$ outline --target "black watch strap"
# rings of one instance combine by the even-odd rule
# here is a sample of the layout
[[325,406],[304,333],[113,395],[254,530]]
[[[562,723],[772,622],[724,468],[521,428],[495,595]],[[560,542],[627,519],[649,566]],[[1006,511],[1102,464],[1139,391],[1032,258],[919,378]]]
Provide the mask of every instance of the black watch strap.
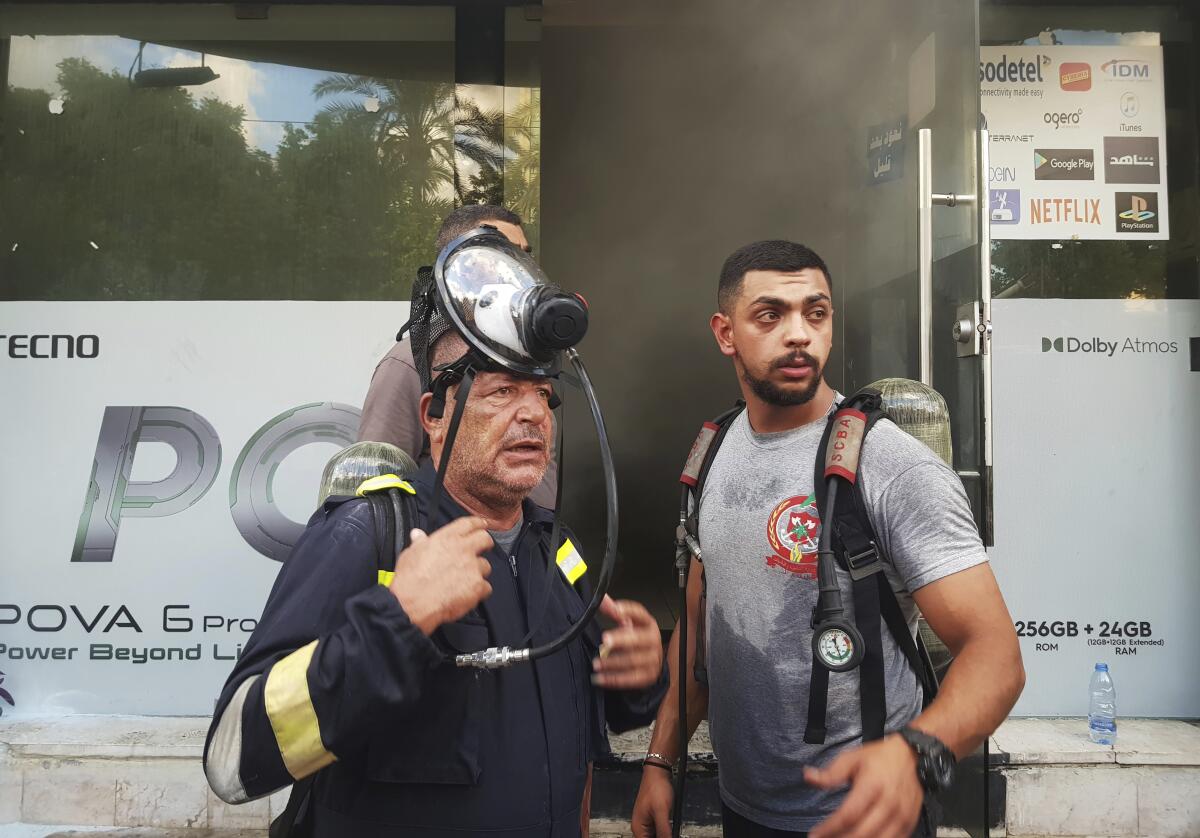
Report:
[[913,748],[917,758],[917,774],[922,786],[929,792],[941,792],[947,790],[953,783],[956,764],[956,758],[951,750],[938,738],[925,732],[906,726],[897,733]]

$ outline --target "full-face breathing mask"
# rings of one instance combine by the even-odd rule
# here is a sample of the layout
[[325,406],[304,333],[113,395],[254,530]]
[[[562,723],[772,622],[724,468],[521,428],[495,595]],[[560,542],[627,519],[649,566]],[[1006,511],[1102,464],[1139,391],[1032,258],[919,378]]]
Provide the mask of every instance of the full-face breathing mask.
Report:
[[[604,475],[607,515],[606,549],[591,600],[581,616],[560,638],[536,648],[495,647],[455,656],[457,665],[492,669],[549,655],[573,641],[597,612],[608,587],[615,566],[618,522],[615,472],[610,445],[592,384],[575,347],[587,332],[588,309],[581,296],[568,294],[548,280],[534,260],[492,226],[484,225],[451,241],[440,253],[429,275],[425,273],[413,299],[412,316],[400,332],[411,331],[417,365],[428,369],[433,345],[447,330],[445,321],[462,337],[468,348],[462,357],[434,368],[427,386],[434,396],[428,413],[435,418],[443,417],[448,387],[459,385],[440,460],[430,508],[438,509],[446,472],[475,376],[480,372],[505,371],[520,375],[568,380],[579,387],[587,400],[597,433]],[[563,479],[561,413],[558,419],[558,485],[551,542],[557,546],[561,533],[560,514]],[[560,356],[565,354],[576,375],[561,374]],[[561,388],[557,387],[548,407],[559,408]],[[532,636],[532,631],[516,645],[523,645]]]

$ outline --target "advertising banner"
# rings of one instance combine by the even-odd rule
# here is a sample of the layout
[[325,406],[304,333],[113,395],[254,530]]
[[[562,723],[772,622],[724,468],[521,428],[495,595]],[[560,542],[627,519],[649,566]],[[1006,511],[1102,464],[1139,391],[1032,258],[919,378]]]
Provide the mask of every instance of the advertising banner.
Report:
[[1108,662],[1117,690],[1118,716],[1200,717],[1200,660],[1194,639],[1200,635],[1200,612],[1194,602],[1200,583],[1195,534],[1200,501],[1200,439],[1195,418],[1200,415],[1200,301],[1016,299],[993,301],[995,546],[989,553],[1021,641],[1028,683],[1014,711],[1017,715],[1086,715],[1089,677],[1096,662]]
[[372,372],[407,316],[408,302],[185,302],[5,302],[0,350],[5,409],[0,420],[4,468],[0,478],[0,681],[0,714],[101,713],[176,715],[209,713],[226,676],[256,623],[276,573],[316,505],[320,473],[330,456],[356,438],[359,412]]
[[1165,124],[1162,48],[1134,46],[1013,46],[980,48],[981,107],[991,134],[989,185],[992,237],[999,239],[1168,239]]

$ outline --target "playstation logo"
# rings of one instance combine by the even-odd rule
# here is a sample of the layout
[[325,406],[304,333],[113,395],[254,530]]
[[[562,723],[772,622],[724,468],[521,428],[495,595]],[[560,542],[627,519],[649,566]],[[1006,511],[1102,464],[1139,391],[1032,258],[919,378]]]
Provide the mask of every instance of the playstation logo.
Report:
[[1042,353],[1048,352],[1052,349],[1058,352],[1063,352],[1064,339],[1061,337],[1051,340],[1050,338],[1042,337]]

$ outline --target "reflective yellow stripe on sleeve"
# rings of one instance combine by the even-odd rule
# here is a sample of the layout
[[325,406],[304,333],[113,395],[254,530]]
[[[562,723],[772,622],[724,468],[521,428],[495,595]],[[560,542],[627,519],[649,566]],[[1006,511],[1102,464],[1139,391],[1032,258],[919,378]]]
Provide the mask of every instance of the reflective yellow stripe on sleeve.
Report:
[[567,538],[557,551],[556,561],[559,568],[570,583],[574,584],[587,570],[587,566],[572,541]]
[[325,749],[321,739],[319,722],[312,703],[307,680],[307,670],[318,643],[314,641],[275,663],[268,675],[264,690],[265,707],[285,766],[292,777],[298,780],[311,774],[336,760],[335,755]]

